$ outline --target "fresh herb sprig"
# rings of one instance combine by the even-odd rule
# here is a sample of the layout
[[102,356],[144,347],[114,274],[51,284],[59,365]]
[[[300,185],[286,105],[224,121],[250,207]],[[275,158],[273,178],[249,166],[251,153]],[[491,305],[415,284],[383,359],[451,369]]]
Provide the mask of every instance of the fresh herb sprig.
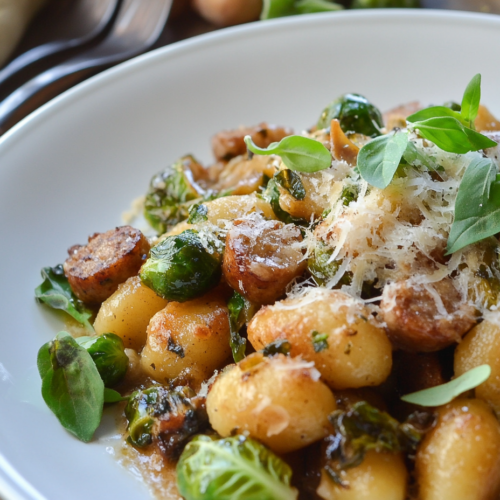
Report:
[[[409,129],[417,130],[422,137],[431,141],[442,150],[453,153],[460,154],[496,146],[496,142],[474,130],[474,122],[478,114],[481,92],[480,93],[481,77],[479,74],[474,76],[467,86],[462,101],[460,113],[445,106],[436,106],[424,109],[408,117],[407,120]],[[357,166],[362,177],[370,184],[381,189],[389,185],[399,165],[405,160],[411,163],[408,158],[413,158],[428,167],[421,159],[415,157],[416,149],[413,143],[408,139],[408,132],[398,132],[379,137],[366,144],[359,152]]]
[[43,281],[35,290],[35,296],[38,301],[52,308],[61,310],[73,317],[78,322],[82,324],[89,332],[94,333],[94,330],[89,321],[93,314],[92,310],[86,307],[73,293],[67,278],[64,273],[63,266],[59,264],[54,267],[46,267],[42,268],[41,273]]
[[486,364],[471,369],[455,379],[447,383],[420,391],[403,396],[401,399],[406,402],[428,407],[437,407],[448,403],[463,393],[477,387],[488,379],[491,374],[491,367]]
[[451,254],[470,244],[477,242],[500,232],[500,177],[498,169],[493,160],[486,158],[473,159],[467,168],[459,187],[455,204],[455,215],[447,243],[447,254]]
[[98,337],[94,343],[87,336],[78,343],[68,332],[60,332],[53,340],[43,345],[38,352],[37,365],[42,381],[42,396],[45,402],[61,423],[63,427],[79,439],[85,442],[89,442],[101,421],[104,403],[113,403],[125,400],[118,392],[105,387],[103,376],[106,380],[115,383],[123,377],[126,370],[120,369],[119,375],[114,371],[117,367],[107,365],[116,361],[116,353],[108,357],[108,349],[109,339]]
[[245,142],[249,151],[255,154],[262,155],[279,155],[286,166],[291,170],[309,173],[315,172],[329,168],[332,162],[331,153],[322,143],[313,139],[301,136],[292,135],[284,138],[278,143],[272,143],[266,148],[261,148],[255,145],[250,136],[245,136]]

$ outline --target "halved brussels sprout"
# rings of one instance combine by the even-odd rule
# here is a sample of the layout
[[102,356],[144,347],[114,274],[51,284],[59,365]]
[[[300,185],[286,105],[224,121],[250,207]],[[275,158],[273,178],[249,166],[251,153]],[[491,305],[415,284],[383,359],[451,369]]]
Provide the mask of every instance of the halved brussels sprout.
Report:
[[345,94],[327,106],[323,111],[317,123],[317,128],[324,129],[330,127],[331,119],[339,119],[341,129],[346,133],[358,133],[366,136],[373,137],[381,135],[381,129],[384,125],[382,116],[379,110],[364,97],[358,94]]
[[165,299],[183,302],[200,296],[218,284],[221,276],[221,256],[215,252],[211,253],[204,247],[196,231],[192,230],[186,230],[180,234],[165,238],[161,243],[151,249],[150,257],[141,268],[140,275],[142,282],[160,296]]
[[112,333],[106,333],[102,335],[93,337],[81,337],[76,339],[79,345],[86,349],[92,358],[103,381],[106,387],[112,387],[121,381],[124,377],[127,371],[129,362],[128,356],[124,353],[124,345],[122,339],[118,336]]
[[144,214],[146,219],[159,234],[163,234],[171,227],[188,218],[189,202],[203,196],[205,192],[195,181],[194,171],[200,170],[201,166],[192,156],[187,155],[153,177],[145,200]]
[[125,414],[128,421],[128,428],[129,433],[128,442],[137,447],[145,447],[152,443],[154,439],[158,439],[164,454],[173,457],[179,452],[181,447],[193,435],[203,429],[207,421],[203,398],[195,398],[196,394],[190,387],[183,386],[170,390],[162,386],[154,386],[147,389],[134,392],[131,396],[125,410]]

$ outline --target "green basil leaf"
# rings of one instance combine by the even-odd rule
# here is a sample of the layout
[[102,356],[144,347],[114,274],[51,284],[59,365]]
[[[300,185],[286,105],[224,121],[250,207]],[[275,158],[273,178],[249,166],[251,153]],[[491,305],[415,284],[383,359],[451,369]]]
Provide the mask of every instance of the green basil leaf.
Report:
[[468,245],[479,241],[500,232],[500,180],[497,174],[498,170],[493,160],[486,158],[479,158],[472,161],[465,172],[458,190],[455,206],[454,221],[451,228],[447,244],[447,254],[453,253]]
[[427,156],[418,151],[414,143],[409,141],[406,149],[403,155],[404,160],[410,165],[418,167],[422,166],[427,168],[428,170],[435,171],[442,169],[442,167],[437,167],[433,161]]
[[230,330],[230,344],[233,355],[233,358],[236,363],[240,361],[245,357],[246,345],[247,340],[239,334],[239,332],[244,323],[244,317],[243,313],[246,305],[246,301],[244,297],[237,292],[234,292],[228,303]]
[[491,367],[486,364],[471,369],[455,379],[447,383],[403,396],[401,399],[406,402],[416,404],[421,406],[434,407],[443,405],[450,402],[461,394],[475,388],[487,380],[491,373]]
[[467,123],[470,128],[474,129],[474,122],[477,116],[479,108],[481,95],[481,74],[476,74],[468,84],[464,93],[461,106],[461,114],[463,118]]
[[306,196],[306,192],[299,175],[293,171],[289,169],[284,169],[276,173],[274,177],[275,181],[282,187],[288,191],[295,199],[299,200],[303,200]]
[[[42,378],[42,395],[45,402],[59,420],[63,427],[79,439],[85,442],[90,441],[101,420],[104,401],[104,385],[90,354],[82,347],[66,332],[60,332],[53,341],[41,347],[38,357],[38,364]],[[47,350],[50,357],[50,369],[47,364]]]
[[292,135],[284,138],[278,143],[274,143],[265,148],[260,148],[254,144],[250,136],[245,136],[245,142],[249,150],[255,154],[264,155],[279,155],[286,166],[291,170],[310,173],[315,172],[329,168],[332,162],[331,152],[320,142],[303,136]]
[[180,494],[187,500],[295,500],[298,494],[296,490],[290,486],[292,472],[289,466],[281,459],[257,441],[243,436],[237,436],[216,440],[206,435],[197,435],[185,448],[177,465],[177,481]]
[[188,212],[189,214],[187,221],[190,224],[195,224],[203,222],[208,220],[207,213],[208,215],[208,207],[203,204],[195,204],[190,207]]
[[35,289],[35,296],[38,301],[44,303],[53,308],[62,310],[71,316],[88,330],[93,333],[95,331],[89,321],[92,316],[92,311],[76,298],[72,291],[68,281],[64,273],[62,265],[58,265],[52,268],[50,267],[45,267],[40,271],[44,282]]
[[114,390],[109,388],[105,388],[104,391],[104,403],[106,403],[110,404],[119,402],[124,401],[129,401],[130,397],[122,397],[120,393]]
[[495,142],[484,136],[463,126],[458,120],[452,117],[437,117],[410,124],[412,128],[419,130],[421,136],[431,141],[442,150],[453,153],[462,154],[472,151],[496,146]]
[[328,0],[300,0],[296,2],[295,6],[297,14],[317,13],[343,10],[343,6]]
[[408,134],[399,132],[395,134],[389,134],[378,137],[374,139],[362,147],[358,155],[357,166],[362,177],[370,184],[378,188],[383,189],[389,185],[400,163],[408,143]]
[[412,123],[424,121],[431,118],[451,117],[456,119],[460,121],[463,125],[467,125],[467,122],[462,117],[461,113],[455,111],[447,106],[433,106],[421,110],[407,117],[407,121]]
[[295,0],[263,0],[263,8],[261,12],[260,19],[264,20],[281,17],[293,15],[295,14]]
[[42,346],[39,350],[37,357],[37,367],[41,378],[43,379],[48,372],[52,369],[52,365],[50,357],[50,341]]

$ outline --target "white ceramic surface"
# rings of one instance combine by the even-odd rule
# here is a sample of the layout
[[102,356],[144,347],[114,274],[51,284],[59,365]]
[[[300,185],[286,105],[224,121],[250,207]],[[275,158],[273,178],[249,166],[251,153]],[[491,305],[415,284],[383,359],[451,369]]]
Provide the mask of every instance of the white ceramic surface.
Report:
[[417,98],[424,102],[439,103],[451,99],[459,100],[467,82],[477,71],[483,74],[483,100],[500,116],[500,68],[498,53],[500,46],[500,17],[453,13],[396,10],[306,16],[256,24],[221,31],[158,50],[95,77],[43,107],[0,139],[0,414],[0,494],[10,499],[82,500],[112,498],[135,500],[150,498],[145,486],[120,468],[106,452],[106,436],[112,434],[112,418],[91,444],[82,444],[68,435],[44,406],[35,362],[38,348],[63,327],[54,316],[35,303],[32,290],[39,284],[39,268],[64,261],[66,248],[96,231],[103,231],[121,223],[120,217],[132,199],[144,193],[151,175],[181,155],[190,152],[209,161],[209,137],[220,129],[266,121],[305,128],[313,123],[326,103],[346,91],[362,93],[383,109]]

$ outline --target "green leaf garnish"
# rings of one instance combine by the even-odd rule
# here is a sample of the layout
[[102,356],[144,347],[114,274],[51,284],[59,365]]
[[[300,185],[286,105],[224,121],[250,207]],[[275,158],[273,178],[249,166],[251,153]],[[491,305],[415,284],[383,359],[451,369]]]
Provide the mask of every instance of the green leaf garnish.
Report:
[[129,401],[130,397],[122,397],[120,393],[114,390],[109,388],[105,388],[104,391],[104,403],[110,404],[119,402],[124,401]]
[[466,126],[468,125],[467,121],[463,119],[463,118],[460,112],[458,112],[447,106],[434,106],[425,108],[407,117],[407,121],[414,123],[415,122],[419,122],[427,120],[431,118],[451,117],[456,119]]
[[94,330],[89,320],[92,316],[92,310],[86,307],[73,293],[64,272],[62,265],[58,265],[54,267],[45,267],[40,271],[44,282],[35,289],[35,296],[38,301],[44,303],[52,308],[62,310],[71,316],[93,334]]
[[358,157],[357,166],[362,177],[370,184],[381,189],[386,188],[390,183],[400,163],[408,144],[408,134],[397,132],[398,133],[384,135],[374,139],[361,148]]
[[190,224],[195,224],[203,222],[208,220],[207,213],[208,215],[208,207],[203,204],[195,204],[190,207],[188,212],[189,216],[187,222]]
[[246,304],[245,298],[237,292],[234,292],[228,303],[230,330],[230,344],[233,355],[233,358],[236,363],[240,361],[245,357],[246,345],[247,339],[241,336],[239,332],[245,322],[244,311]]
[[298,494],[296,490],[290,486],[292,472],[289,466],[281,459],[257,441],[243,436],[236,436],[217,440],[205,435],[198,435],[187,445],[177,465],[177,481],[180,494],[187,500],[295,500]]
[[459,187],[455,204],[455,216],[447,242],[447,254],[453,253],[470,244],[474,243],[500,232],[500,177],[495,163],[490,158],[479,158],[473,160],[467,168]]
[[422,406],[431,407],[441,406],[450,402],[461,394],[475,388],[484,382],[490,377],[491,371],[491,367],[486,364],[471,369],[455,379],[447,383],[435,387],[412,393],[402,397],[401,399],[406,402]]
[[408,117],[407,121],[410,127],[419,131],[421,136],[431,141],[442,150],[452,153],[463,154],[469,152],[496,146],[495,142],[474,130],[474,121],[478,114],[481,93],[480,89],[481,81],[481,75],[477,74],[470,81],[464,93],[460,112],[445,106],[435,106],[420,111]]
[[299,200],[303,200],[306,196],[306,192],[299,175],[293,171],[289,169],[284,169],[276,173],[274,177],[275,181],[282,187],[288,191],[295,199]]
[[468,128],[474,129],[474,122],[477,116],[479,108],[481,95],[481,74],[476,74],[468,84],[464,93],[461,105],[461,114],[463,118],[468,124]]
[[466,127],[455,118],[447,116],[448,117],[437,117],[418,122],[411,123],[409,127],[419,130],[421,136],[431,141],[442,150],[452,153],[463,154],[471,151],[475,151],[496,146],[498,144],[485,136]]
[[87,350],[79,345],[67,332],[60,332],[53,340],[42,346],[38,354],[37,362],[42,381],[42,395],[45,402],[59,420],[63,427],[79,439],[85,442],[90,441],[101,420],[104,401],[104,385],[95,364]]
[[260,148],[254,144],[250,136],[245,136],[245,142],[249,150],[255,154],[264,155],[279,155],[286,166],[291,170],[309,173],[315,172],[329,168],[332,162],[331,152],[320,142],[303,136],[292,135],[284,138],[278,143],[272,143],[266,148]]
[[328,348],[328,334],[321,333],[317,331],[313,331],[311,335],[312,335],[312,339],[313,347],[315,352],[318,353]]

